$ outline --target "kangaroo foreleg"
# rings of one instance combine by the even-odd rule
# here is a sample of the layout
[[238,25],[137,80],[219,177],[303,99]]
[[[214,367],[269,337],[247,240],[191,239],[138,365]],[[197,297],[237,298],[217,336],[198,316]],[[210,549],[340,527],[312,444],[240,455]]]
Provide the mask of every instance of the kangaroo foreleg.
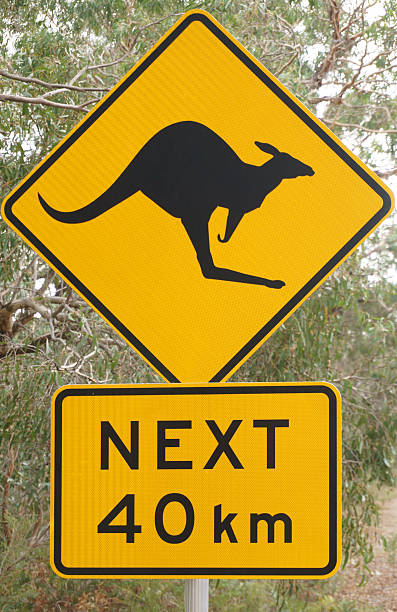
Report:
[[205,278],[259,285],[277,289],[281,288],[286,284],[280,280],[273,280],[252,275],[241,273],[230,269],[215,267],[210,250],[208,227],[208,219],[196,219],[182,220],[183,224],[195,249],[197,257],[202,273]]

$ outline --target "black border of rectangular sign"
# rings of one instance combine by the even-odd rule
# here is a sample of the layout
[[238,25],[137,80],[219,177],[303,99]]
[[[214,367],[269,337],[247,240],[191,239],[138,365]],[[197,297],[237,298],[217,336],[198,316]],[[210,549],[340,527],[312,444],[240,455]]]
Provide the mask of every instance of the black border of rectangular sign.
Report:
[[[145,576],[181,576],[185,575],[244,576],[325,576],[331,573],[336,567],[338,556],[338,493],[339,480],[337,454],[337,433],[340,426],[338,422],[337,397],[331,388],[323,384],[301,385],[300,384],[272,385],[222,386],[209,386],[201,385],[194,387],[187,386],[173,387],[127,387],[67,388],[59,392],[55,399],[55,432],[54,445],[55,449],[54,466],[54,514],[53,518],[54,538],[54,565],[59,572],[68,576]],[[325,567],[318,568],[221,568],[217,567],[189,568],[71,568],[64,565],[61,560],[61,503],[62,481],[62,404],[64,399],[71,396],[80,396],[171,395],[180,395],[261,394],[280,394],[283,393],[324,393],[329,400],[329,561]]]
[[76,130],[21,186],[5,203],[4,210],[6,217],[70,282],[119,332],[164,378],[170,382],[181,382],[88,288],[12,213],[12,206],[18,199],[102,114],[161,54],[185,29],[190,24],[195,21],[200,21],[312,130],[357,174],[379,195],[383,203],[380,209],[284,306],[278,313],[263,326],[212,378],[210,382],[222,381],[305,297],[390,211],[392,204],[389,194],[323,129],[293,100],[239,47],[202,12],[188,14],[179,24],[146,58],[94,111]]

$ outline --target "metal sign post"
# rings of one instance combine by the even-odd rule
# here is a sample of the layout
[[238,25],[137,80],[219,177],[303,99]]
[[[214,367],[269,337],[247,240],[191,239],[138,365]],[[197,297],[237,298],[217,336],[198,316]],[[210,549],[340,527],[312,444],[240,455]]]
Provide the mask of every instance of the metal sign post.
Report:
[[209,579],[189,579],[185,581],[185,612],[208,612],[209,606]]

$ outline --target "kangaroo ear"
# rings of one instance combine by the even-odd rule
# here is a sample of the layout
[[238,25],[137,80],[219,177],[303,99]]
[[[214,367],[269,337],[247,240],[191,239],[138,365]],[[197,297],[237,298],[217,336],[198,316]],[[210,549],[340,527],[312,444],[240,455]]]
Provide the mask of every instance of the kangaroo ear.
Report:
[[263,143],[256,141],[255,142],[256,146],[262,150],[263,151],[274,156],[279,153],[278,149],[272,145],[268,143]]

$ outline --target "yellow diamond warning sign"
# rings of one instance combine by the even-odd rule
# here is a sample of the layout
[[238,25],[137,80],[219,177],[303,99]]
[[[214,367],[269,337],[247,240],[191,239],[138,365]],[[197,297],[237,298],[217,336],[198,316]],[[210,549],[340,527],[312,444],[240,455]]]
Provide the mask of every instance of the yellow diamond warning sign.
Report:
[[3,203],[3,215],[7,222],[135,348],[164,378],[170,381],[223,381],[284,321],[380,222],[391,210],[391,192],[345,146],[207,13],[196,11],[186,14]]
[[282,577],[328,577],[337,571],[340,554],[340,399],[337,390],[327,383],[219,384],[192,385],[78,386],[61,388],[54,397],[52,407],[52,567],[60,576],[73,578],[113,576],[117,577],[200,576],[269,578]]

